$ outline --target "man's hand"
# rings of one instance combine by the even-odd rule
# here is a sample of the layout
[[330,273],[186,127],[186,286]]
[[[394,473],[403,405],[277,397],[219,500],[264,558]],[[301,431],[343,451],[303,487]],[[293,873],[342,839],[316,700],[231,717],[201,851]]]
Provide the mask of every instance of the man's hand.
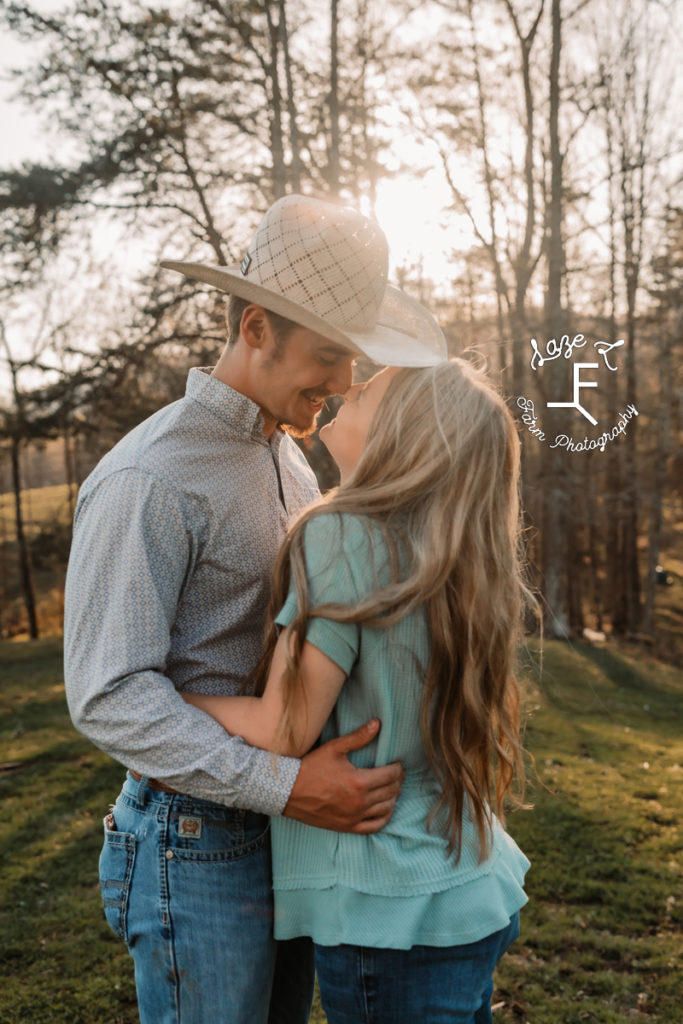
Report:
[[400,763],[369,769],[357,769],[348,758],[349,752],[360,749],[375,738],[380,728],[380,722],[375,719],[349,734],[329,742],[307,754],[302,760],[301,767],[283,814],[306,824],[335,831],[365,834],[376,832],[385,826],[391,818],[397,798],[400,792],[404,773]]

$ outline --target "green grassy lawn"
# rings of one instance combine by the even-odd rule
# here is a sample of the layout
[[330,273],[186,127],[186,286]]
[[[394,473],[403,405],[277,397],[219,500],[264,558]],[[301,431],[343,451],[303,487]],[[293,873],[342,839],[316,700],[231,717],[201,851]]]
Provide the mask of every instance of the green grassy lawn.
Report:
[[[529,903],[522,916],[522,935],[498,970],[494,1002],[498,1024],[625,1024],[634,1021],[672,1023],[683,1020],[682,940],[683,802],[682,673],[636,649],[549,642],[545,644],[542,676],[530,685],[532,710],[526,738],[539,776],[529,789],[534,810],[514,813],[508,827],[533,863],[528,878]],[[1,903],[0,910],[0,1024],[130,1024],[137,1020],[131,964],[122,944],[110,933],[101,914],[96,871],[103,816],[119,789],[122,770],[73,731],[64,702],[60,641],[0,643],[0,733],[2,747],[0,853]],[[325,1020],[317,1004],[312,1021]]]

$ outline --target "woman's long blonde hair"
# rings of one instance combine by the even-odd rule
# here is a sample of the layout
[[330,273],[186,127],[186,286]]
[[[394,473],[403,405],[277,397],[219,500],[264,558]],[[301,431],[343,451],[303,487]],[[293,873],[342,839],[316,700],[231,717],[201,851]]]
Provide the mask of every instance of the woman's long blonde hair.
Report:
[[[520,692],[516,677],[516,662],[524,608],[534,601],[524,582],[520,554],[519,466],[520,445],[514,420],[503,400],[480,370],[460,358],[431,367],[400,370],[391,382],[370,427],[363,455],[350,478],[300,517],[287,536],[277,563],[266,653],[254,675],[256,691],[261,693],[277,635],[272,618],[283,605],[293,578],[297,595],[297,614],[290,626],[285,692],[293,695],[301,686],[298,669],[305,641],[307,620],[314,615],[386,628],[424,604],[431,643],[420,722],[425,751],[442,792],[433,814],[443,821],[451,852],[460,857],[462,813],[469,807],[478,831],[482,858],[488,852],[492,809],[504,821],[504,803],[515,777],[523,790],[524,770],[520,731]],[[391,580],[354,607],[331,605],[309,608],[303,540],[306,523],[317,515],[347,512],[367,517],[382,531],[389,553]],[[291,722],[285,717],[282,734],[291,735]]]

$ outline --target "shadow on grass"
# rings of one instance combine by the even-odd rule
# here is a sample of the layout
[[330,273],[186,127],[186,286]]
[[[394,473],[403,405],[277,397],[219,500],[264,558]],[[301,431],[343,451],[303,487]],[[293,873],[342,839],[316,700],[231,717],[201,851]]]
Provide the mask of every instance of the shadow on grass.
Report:
[[36,695],[31,694],[30,699],[13,700],[11,696],[6,694],[2,694],[2,732],[11,734],[19,727],[24,731],[57,727],[61,726],[65,729],[69,729],[75,736],[79,735],[72,725],[64,694],[47,694],[43,693]]
[[23,671],[26,665],[30,664],[32,669],[49,668],[50,673],[61,672],[61,660],[63,645],[61,637],[46,637],[35,641],[4,642],[0,643],[0,662],[3,668],[3,677],[9,680],[13,672],[19,670]]
[[623,708],[631,715],[642,707],[642,701],[649,703],[649,716],[663,722],[671,722],[672,716],[680,719],[680,693],[683,677],[677,687],[673,668],[669,668],[673,685],[669,688],[664,681],[656,681],[647,666],[636,667],[620,652],[608,647],[597,647],[587,643],[573,641],[565,642],[554,640],[545,643],[541,670],[529,671],[529,677],[552,708],[566,712],[577,712],[582,715],[613,716],[616,699],[633,707]]
[[638,697],[661,702],[663,711],[676,710],[680,716],[680,694],[655,683],[649,673],[638,669],[626,659],[622,653],[608,647],[598,647],[584,643],[578,643],[574,647],[581,656],[595,665],[616,686],[623,690],[632,692]]

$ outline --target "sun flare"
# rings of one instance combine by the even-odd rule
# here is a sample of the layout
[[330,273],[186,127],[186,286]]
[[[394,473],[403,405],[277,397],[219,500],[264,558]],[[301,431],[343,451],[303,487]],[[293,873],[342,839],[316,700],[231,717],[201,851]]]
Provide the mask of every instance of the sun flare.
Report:
[[390,250],[390,270],[393,277],[402,268],[430,279],[437,285],[446,282],[450,276],[449,256],[454,249],[469,246],[472,242],[466,219],[448,209],[450,198],[448,187],[438,168],[430,168],[421,177],[403,173],[379,183],[375,208],[376,216],[388,239]]

